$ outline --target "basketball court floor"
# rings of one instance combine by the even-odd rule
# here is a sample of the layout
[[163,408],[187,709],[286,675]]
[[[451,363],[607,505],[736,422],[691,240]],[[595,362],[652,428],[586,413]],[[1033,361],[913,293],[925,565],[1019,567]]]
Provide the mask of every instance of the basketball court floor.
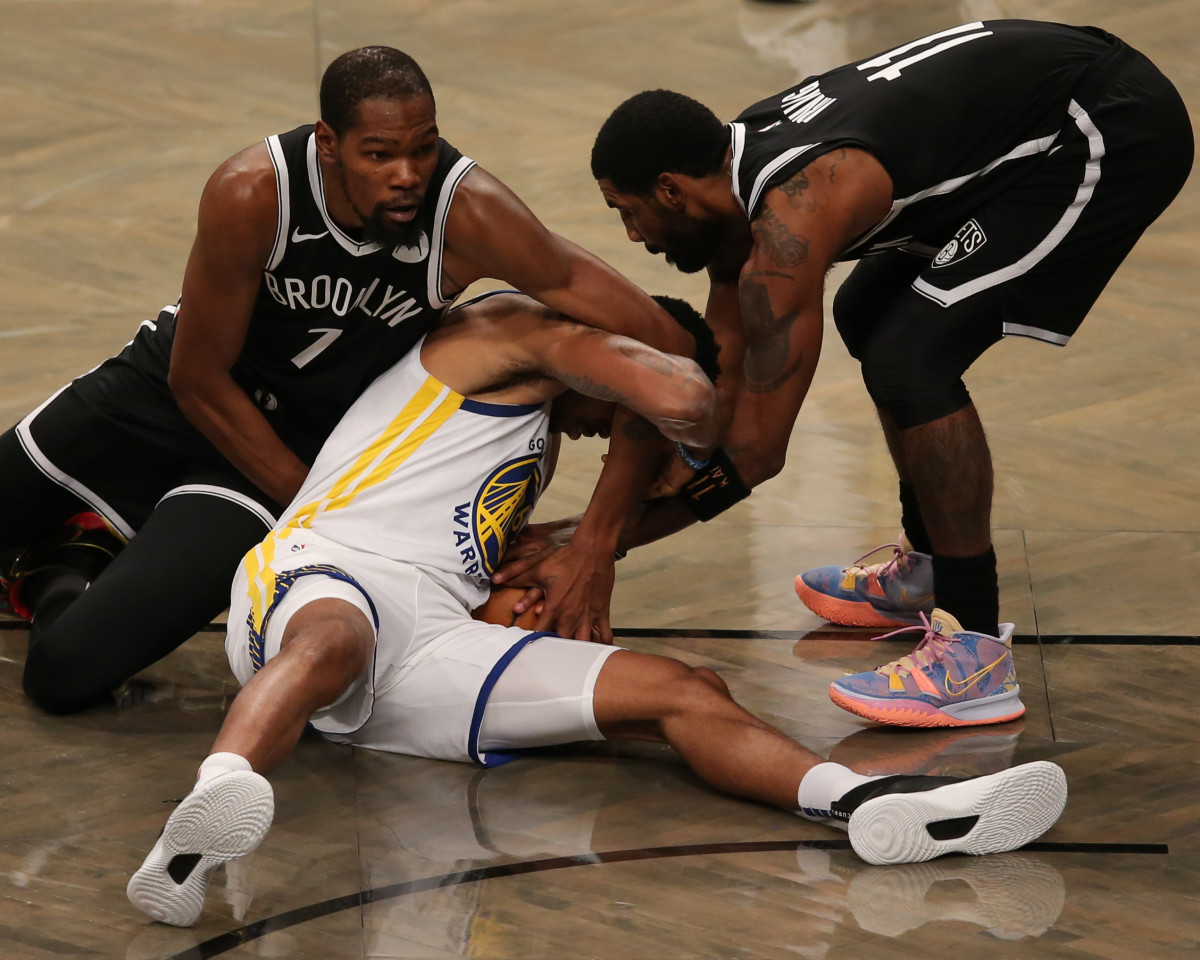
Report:
[[[819,564],[848,562],[898,531],[895,482],[865,391],[831,324],[811,396],[797,424],[785,473],[718,520],[632,554],[619,565],[613,616],[624,644],[718,669],[744,704],[821,754],[870,772],[986,772],[1029,759],[1053,759],[1066,769],[1072,793],[1062,821],[1033,847],[1002,856],[892,867],[865,866],[836,831],[706,790],[666,748],[614,745],[551,752],[492,770],[358,751],[309,739],[276,775],[277,821],[259,851],[215,875],[202,919],[189,931],[152,924],[126,902],[123,886],[186,791],[236,691],[214,626],[143,675],[135,702],[64,719],[40,715],[19,693],[25,630],[0,629],[0,954],[2,958],[520,958],[526,960],[749,958],[1194,958],[1200,950],[1200,653],[1196,586],[1200,557],[1200,324],[1200,184],[1194,179],[1131,255],[1067,349],[1013,339],[995,347],[967,378],[994,447],[1002,619],[1017,623],[1016,659],[1028,715],[1014,724],[946,733],[881,729],[833,707],[825,693],[831,679],[899,657],[912,643],[829,627],[804,609],[791,590],[796,573]],[[142,320],[176,297],[202,183],[220,160],[257,139],[316,118],[316,79],[335,54],[370,42],[396,45],[416,56],[434,83],[443,135],[514,188],[552,228],[595,251],[647,289],[703,301],[703,281],[680,275],[628,242],[587,172],[592,136],[611,108],[634,91],[663,85],[692,94],[726,117],[805,76],[952,25],[995,16],[1100,24],[1151,55],[1195,109],[1200,103],[1200,0],[819,0],[806,4],[740,0],[272,0],[13,0],[0,6],[4,122],[0,129],[0,415],[6,428],[62,384],[118,350]],[[568,448],[539,518],[582,510],[603,448],[584,440]]]

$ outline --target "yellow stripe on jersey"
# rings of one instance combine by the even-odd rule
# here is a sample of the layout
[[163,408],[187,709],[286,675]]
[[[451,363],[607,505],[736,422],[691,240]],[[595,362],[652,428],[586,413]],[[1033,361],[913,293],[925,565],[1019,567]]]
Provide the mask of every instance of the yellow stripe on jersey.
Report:
[[255,629],[261,629],[262,621],[273,594],[275,575],[271,566],[276,548],[277,532],[271,532],[264,540],[246,555],[243,562],[247,575],[247,589],[251,603],[250,612],[251,622]]
[[383,481],[403,463],[460,408],[464,398],[430,376],[397,416],[334,484],[327,496],[304,506],[287,522],[287,527],[311,527],[313,520],[320,514],[347,506],[361,492]]

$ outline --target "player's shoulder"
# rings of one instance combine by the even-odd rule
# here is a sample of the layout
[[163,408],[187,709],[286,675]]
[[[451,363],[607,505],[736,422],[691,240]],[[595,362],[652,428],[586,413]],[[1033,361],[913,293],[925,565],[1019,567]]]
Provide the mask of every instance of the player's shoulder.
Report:
[[234,197],[245,200],[253,195],[268,195],[273,199],[276,194],[276,174],[266,142],[260,141],[237,152],[219,164],[210,177],[205,189],[206,197]]

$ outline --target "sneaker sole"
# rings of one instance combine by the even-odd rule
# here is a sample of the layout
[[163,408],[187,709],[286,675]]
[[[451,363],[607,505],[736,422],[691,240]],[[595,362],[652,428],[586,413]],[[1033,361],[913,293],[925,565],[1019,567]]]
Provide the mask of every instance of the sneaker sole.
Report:
[[868,602],[843,600],[832,597],[811,587],[803,581],[802,575],[795,578],[795,592],[804,604],[813,612],[827,621],[844,626],[879,627],[883,628],[911,626],[920,623],[919,614],[915,612],[911,615],[899,614],[889,616],[882,613]]
[[[866,801],[852,814],[848,826],[851,845],[860,858],[875,865],[922,862],[947,853],[982,855],[1012,851],[1036,839],[1054,825],[1065,807],[1068,792],[1065,774],[1054,762],[1036,761],[983,777],[918,793],[889,794]],[[928,825],[964,817],[979,817],[976,823],[961,837],[939,840],[931,836]]]
[[[141,867],[131,876],[126,892],[131,903],[155,920],[175,926],[191,926],[202,912],[208,876],[217,865],[246,855],[258,846],[272,823],[274,808],[273,793],[268,781],[260,775],[245,771],[235,771],[215,778],[205,790],[188,796],[170,817],[162,834]],[[181,883],[177,883],[167,871],[171,862],[179,854],[201,854],[199,860]]]
[[1009,701],[1014,708],[997,715],[967,719],[954,716],[922,701],[910,700],[887,701],[883,700],[861,700],[843,693],[835,684],[830,685],[830,698],[834,704],[845,710],[863,718],[894,726],[932,728],[977,726],[1010,722],[1024,715],[1026,708],[1020,700]]

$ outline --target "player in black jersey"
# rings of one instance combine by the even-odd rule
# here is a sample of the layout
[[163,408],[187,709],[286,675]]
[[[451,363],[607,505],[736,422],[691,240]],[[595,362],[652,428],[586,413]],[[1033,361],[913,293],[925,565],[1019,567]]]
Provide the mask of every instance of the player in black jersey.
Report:
[[[70,384],[0,438],[0,547],[14,607],[33,615],[24,689],[46,710],[67,713],[101,701],[124,680],[178,646],[224,608],[235,566],[295,493],[324,437],[370,381],[409,349],[467,285],[483,277],[497,278],[577,320],[678,351],[684,334],[655,302],[598,259],[548,231],[504,185],[440,138],[430,82],[411,57],[389,47],[367,47],[338,56],[322,77],[319,121],[254,145],[221,164],[205,186],[180,302],[145,324],[121,353]],[[587,530],[576,545],[611,575],[612,543],[589,550]]]
[[[929,625],[928,640],[919,656],[834,685],[834,700],[857,713],[889,722],[940,725],[999,722],[1022,712],[999,615],[996,564],[990,533],[992,465],[984,433],[961,377],[969,365],[1001,337],[1018,334],[1064,345],[1136,240],[1178,193],[1192,165],[1193,139],[1186,109],[1174,88],[1147,58],[1101,29],[1002,19],[961,25],[815,77],[753,105],[727,126],[690,97],[662,90],[640,93],[613,111],[596,138],[591,167],[608,204],[619,212],[629,237],[688,273],[708,269],[711,287],[707,316],[728,356],[744,354],[743,383],[727,401],[733,417],[722,449],[685,450],[661,490],[683,493],[651,505],[631,542],[641,542],[712,516],[782,469],[790,432],[815,370],[821,343],[824,275],[837,261],[863,258],[835,296],[833,317],[877,407],[900,480],[903,526],[916,551],[872,568],[824,568],[800,578],[816,609]],[[990,677],[952,690],[954,677]],[[923,560],[924,579],[911,573]]]

